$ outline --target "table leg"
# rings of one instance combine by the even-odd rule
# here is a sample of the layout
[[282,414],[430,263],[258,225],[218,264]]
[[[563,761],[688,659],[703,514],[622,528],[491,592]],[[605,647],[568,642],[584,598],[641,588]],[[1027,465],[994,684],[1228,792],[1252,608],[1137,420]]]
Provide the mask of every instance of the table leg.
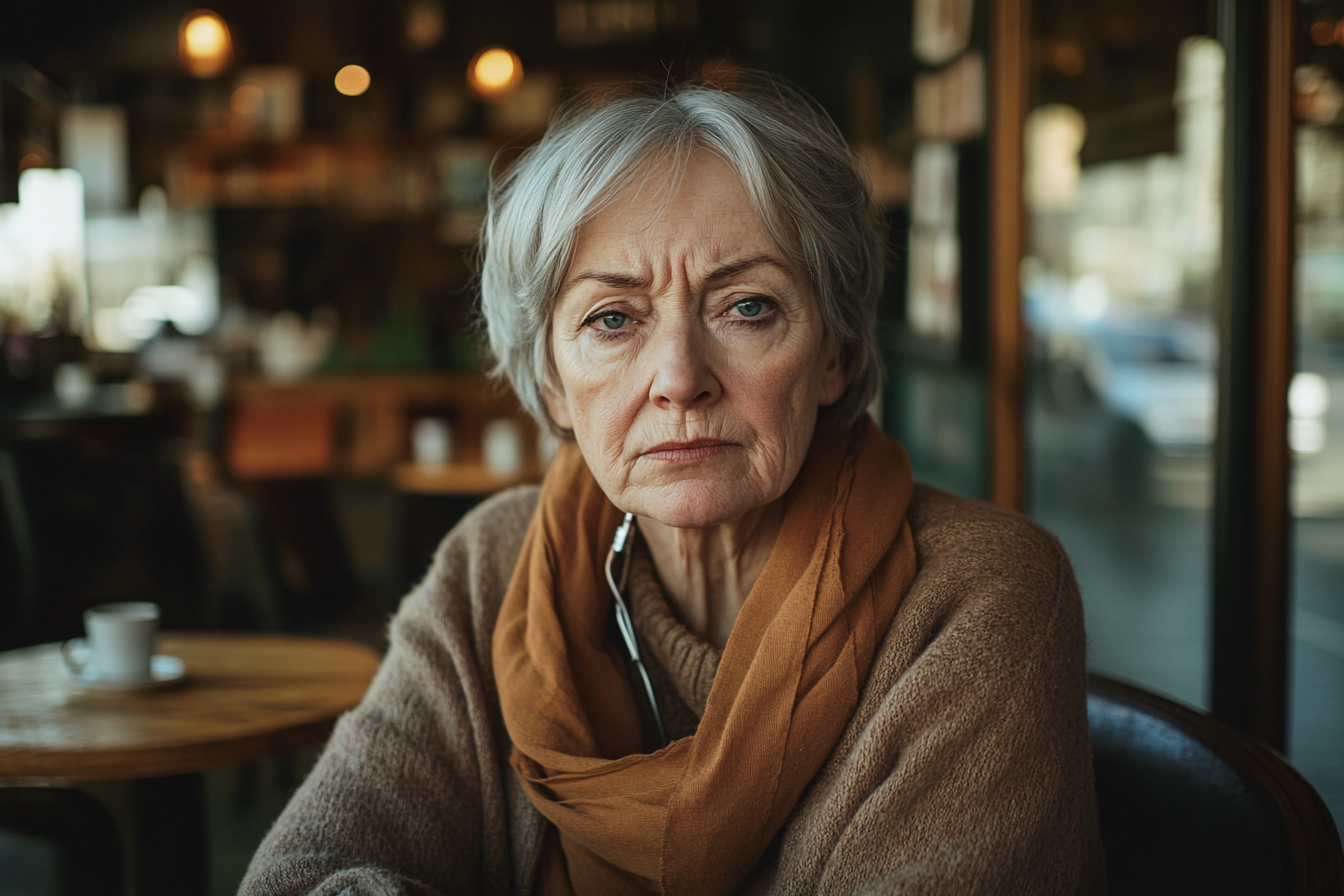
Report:
[[203,776],[198,773],[135,780],[133,784],[133,802],[137,891],[140,896],[204,896],[208,892],[206,814]]

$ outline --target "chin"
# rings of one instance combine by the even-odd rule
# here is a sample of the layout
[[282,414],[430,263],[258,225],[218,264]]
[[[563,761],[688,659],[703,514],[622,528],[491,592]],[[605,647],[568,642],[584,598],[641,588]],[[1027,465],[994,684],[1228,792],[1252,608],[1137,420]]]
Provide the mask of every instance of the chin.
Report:
[[733,521],[754,508],[770,502],[754,500],[746,496],[725,494],[727,490],[712,483],[696,482],[681,482],[655,495],[634,511],[637,515],[647,517],[670,527],[688,529],[712,527]]

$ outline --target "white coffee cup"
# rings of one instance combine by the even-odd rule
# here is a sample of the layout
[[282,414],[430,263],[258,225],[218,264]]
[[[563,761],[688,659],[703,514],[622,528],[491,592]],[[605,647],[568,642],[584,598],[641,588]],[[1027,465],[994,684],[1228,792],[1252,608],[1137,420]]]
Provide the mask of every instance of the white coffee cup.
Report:
[[412,440],[413,454],[416,464],[422,467],[436,468],[445,466],[451,458],[453,446],[453,434],[451,424],[442,418],[425,417],[417,420],[412,429]]
[[103,681],[142,681],[151,678],[151,667],[160,615],[159,606],[150,602],[123,602],[99,605],[85,611],[86,651],[72,650],[70,641],[63,651],[65,661],[71,672],[80,677],[94,677]]

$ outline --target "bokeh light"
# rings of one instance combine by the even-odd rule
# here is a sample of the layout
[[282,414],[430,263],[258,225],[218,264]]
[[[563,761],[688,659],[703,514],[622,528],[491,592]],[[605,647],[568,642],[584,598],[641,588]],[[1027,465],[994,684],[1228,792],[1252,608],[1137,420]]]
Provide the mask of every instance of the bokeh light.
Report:
[[415,51],[422,51],[438,44],[445,34],[447,25],[442,5],[436,0],[417,0],[408,7],[406,15],[406,33],[409,44]]
[[179,54],[184,67],[193,75],[204,78],[212,77],[223,71],[232,59],[232,40],[228,27],[222,18],[212,11],[203,9],[192,12],[184,17],[179,28]]
[[248,83],[240,86],[231,94],[230,107],[235,113],[245,116],[253,115],[259,111],[265,100],[265,92],[261,87],[255,84]]
[[1328,381],[1318,373],[1310,372],[1297,372],[1292,379],[1289,391],[1289,406],[1291,414],[1296,417],[1323,417],[1329,408],[1330,398]]
[[370,73],[362,66],[351,64],[340,69],[335,76],[334,83],[338,92],[347,96],[359,96],[367,91],[371,83]]
[[185,29],[185,35],[188,52],[193,56],[201,57],[214,56],[222,52],[227,44],[227,34],[220,20],[213,15],[201,14],[190,20]]
[[522,82],[523,74],[521,62],[516,54],[506,48],[494,47],[480,51],[472,60],[468,68],[468,83],[477,95],[487,100],[496,100],[502,98],[514,90]]

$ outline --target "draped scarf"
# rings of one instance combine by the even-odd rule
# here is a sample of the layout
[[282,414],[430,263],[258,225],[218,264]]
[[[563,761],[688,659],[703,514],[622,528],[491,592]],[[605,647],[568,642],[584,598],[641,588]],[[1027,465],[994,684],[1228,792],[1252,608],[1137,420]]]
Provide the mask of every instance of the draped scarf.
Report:
[[906,453],[865,417],[852,427],[817,435],[797,479],[784,496],[783,521],[774,546],[731,631],[697,732],[652,753],[643,753],[639,711],[623,655],[607,635],[612,600],[602,572],[607,550],[623,515],[604,495],[573,442],[564,444],[552,462],[493,634],[493,665],[504,719],[514,746],[510,760],[530,800],[550,823],[538,886],[544,894],[720,894],[732,892],[749,873],[831,751],[853,713],[878,648],[915,573],[916,559],[906,510],[914,483]]

